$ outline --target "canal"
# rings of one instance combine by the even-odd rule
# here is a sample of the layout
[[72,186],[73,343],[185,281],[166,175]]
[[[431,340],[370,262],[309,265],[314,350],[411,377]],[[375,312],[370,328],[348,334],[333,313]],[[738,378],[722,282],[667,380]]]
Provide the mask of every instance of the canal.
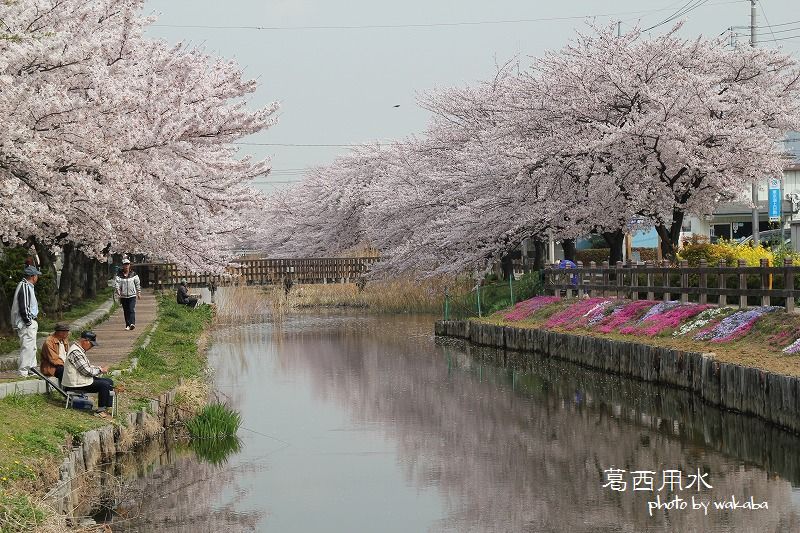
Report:
[[[800,439],[755,419],[711,408],[682,391],[649,385],[530,355],[469,346],[462,341],[433,337],[433,317],[330,314],[288,316],[281,326],[259,324],[217,329],[209,356],[218,395],[242,413],[241,448],[216,466],[181,448],[141,452],[118,492],[113,531],[227,532],[457,532],[800,531]],[[751,502],[757,505],[717,509],[714,505]]]

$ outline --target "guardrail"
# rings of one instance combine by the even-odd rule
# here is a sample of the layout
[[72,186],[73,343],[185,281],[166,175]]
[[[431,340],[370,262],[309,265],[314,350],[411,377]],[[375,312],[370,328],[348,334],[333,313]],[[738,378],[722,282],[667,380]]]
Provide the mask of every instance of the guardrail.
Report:
[[576,268],[560,268],[556,265],[549,265],[544,269],[545,290],[559,296],[564,291],[567,297],[602,296],[614,296],[627,299],[670,300],[676,294],[684,304],[691,298],[701,304],[712,303],[722,306],[734,304],[736,297],[740,308],[748,307],[748,298],[760,300],[760,305],[771,305],[781,300],[789,313],[795,310],[795,296],[799,293],[795,288],[797,266],[793,265],[792,259],[785,259],[783,266],[769,266],[767,260],[761,260],[761,266],[748,267],[742,259],[734,266],[728,266],[724,260],[715,266],[710,266],[702,259],[698,267],[690,267],[687,261],[680,261],[677,266],[667,262],[623,263],[619,262],[612,268],[607,261],[598,266],[592,261],[587,268],[579,261]]

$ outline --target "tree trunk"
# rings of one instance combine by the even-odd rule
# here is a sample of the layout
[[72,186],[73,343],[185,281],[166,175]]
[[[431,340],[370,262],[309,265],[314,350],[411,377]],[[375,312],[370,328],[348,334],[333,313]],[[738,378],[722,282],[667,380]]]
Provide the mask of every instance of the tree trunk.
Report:
[[504,280],[510,279],[513,275],[513,260],[510,254],[506,254],[501,257],[501,266],[502,276]]
[[682,210],[674,209],[673,214],[672,221],[669,227],[665,225],[660,225],[656,226],[656,230],[661,238],[661,249],[663,258],[672,262],[676,261],[681,229],[685,214]]
[[565,239],[561,241],[564,254],[564,258],[575,263],[576,261],[576,250],[575,239]]
[[602,235],[608,244],[610,249],[610,253],[609,264],[612,266],[623,260],[624,233],[621,229],[613,232],[603,232]]
[[534,248],[534,255],[533,270],[540,271],[544,269],[545,260],[546,254],[546,243],[540,239],[536,238],[532,240]]

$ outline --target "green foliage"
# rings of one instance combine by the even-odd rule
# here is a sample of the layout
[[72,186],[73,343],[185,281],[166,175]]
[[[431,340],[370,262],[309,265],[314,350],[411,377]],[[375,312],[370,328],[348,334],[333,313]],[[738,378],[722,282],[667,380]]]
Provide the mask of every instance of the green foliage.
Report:
[[539,271],[533,271],[525,274],[518,280],[514,284],[514,289],[515,301],[519,302],[540,295],[544,294],[544,286],[542,282],[542,273]]
[[773,264],[776,266],[782,266],[785,259],[791,259],[795,265],[800,265],[800,253],[794,251],[791,243],[781,243],[773,249]]
[[216,440],[225,438],[235,436],[241,424],[241,415],[224,404],[219,403],[215,403],[204,406],[200,413],[186,423],[187,430],[193,439],[212,439]]
[[26,533],[34,530],[46,520],[47,515],[41,508],[32,502],[28,496],[0,490],[0,533]]

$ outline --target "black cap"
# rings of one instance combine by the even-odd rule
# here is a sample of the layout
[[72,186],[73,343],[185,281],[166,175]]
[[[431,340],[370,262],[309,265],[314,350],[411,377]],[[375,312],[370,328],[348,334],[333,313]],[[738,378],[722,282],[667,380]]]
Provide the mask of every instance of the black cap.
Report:
[[54,331],[59,332],[70,331],[70,329],[69,325],[62,323],[57,323],[55,326]]
[[81,339],[91,342],[92,346],[97,346],[98,344],[96,340],[96,335],[94,332],[90,331],[85,331],[81,333]]

